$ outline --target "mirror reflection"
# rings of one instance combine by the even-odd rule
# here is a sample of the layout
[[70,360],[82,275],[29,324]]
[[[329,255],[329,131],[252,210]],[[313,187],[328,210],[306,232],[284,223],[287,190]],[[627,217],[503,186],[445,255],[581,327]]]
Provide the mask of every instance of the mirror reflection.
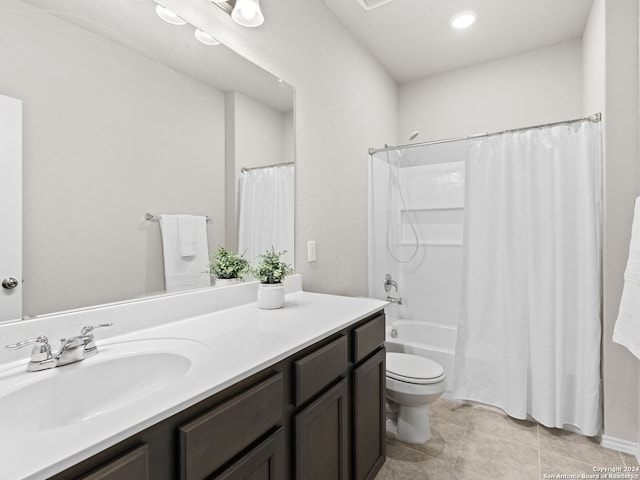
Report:
[[[164,214],[183,214],[211,218],[205,225],[207,253],[221,246],[238,251],[238,229],[243,237],[242,251],[253,249],[253,244],[275,246],[293,258],[293,184],[294,139],[293,88],[221,45],[206,45],[195,39],[195,26],[166,24],[156,14],[156,3],[149,1],[111,0],[107,2],[88,2],[81,0],[0,0],[0,60],[3,72],[0,78],[0,94],[22,100],[23,224],[23,317],[159,294],[165,291],[162,232],[157,217]],[[264,175],[291,168],[291,182],[286,184],[288,205],[279,214],[282,231],[269,229],[258,221],[274,214],[272,210],[256,213],[254,208],[239,221],[238,214],[253,202],[266,208],[264,180],[241,180],[244,174]],[[239,200],[249,193],[255,194],[241,206]],[[203,258],[202,271],[206,271],[209,258]],[[287,163],[286,167],[256,168]]]

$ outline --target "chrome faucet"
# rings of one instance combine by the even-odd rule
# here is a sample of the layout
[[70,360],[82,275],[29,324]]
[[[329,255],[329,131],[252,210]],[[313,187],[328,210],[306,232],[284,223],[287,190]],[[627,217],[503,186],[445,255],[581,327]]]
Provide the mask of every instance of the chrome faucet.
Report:
[[387,273],[385,276],[384,287],[386,292],[388,293],[390,292],[392,287],[395,288],[396,292],[398,291],[398,287],[397,282],[393,280],[391,274]]
[[31,354],[31,358],[27,366],[27,371],[32,372],[53,368],[81,361],[92,356],[96,355],[98,351],[92,331],[97,328],[113,326],[112,323],[93,326],[86,326],[82,328],[81,334],[67,339],[65,338],[61,339],[60,349],[55,356],[52,354],[50,345],[46,336],[40,336],[34,339],[20,342],[6,346],[7,349],[16,350],[28,345],[35,344]]
[[[391,274],[387,273],[385,276],[384,287],[386,292],[389,293],[392,287],[395,288],[396,292],[398,291],[398,287],[397,282],[393,280]],[[394,297],[387,295],[386,300],[392,303],[395,303],[402,306],[402,298]]]

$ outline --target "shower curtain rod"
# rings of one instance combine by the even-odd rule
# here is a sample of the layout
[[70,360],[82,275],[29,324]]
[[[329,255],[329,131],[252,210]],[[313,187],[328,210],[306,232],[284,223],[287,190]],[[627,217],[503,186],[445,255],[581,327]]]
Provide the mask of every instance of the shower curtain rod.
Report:
[[578,122],[587,121],[596,123],[601,121],[602,113],[597,113],[587,117],[571,120],[557,122],[500,131],[489,133],[476,134],[471,136],[454,138],[402,145],[394,146],[390,146],[386,145],[382,148],[369,148],[369,155],[390,150],[415,147],[454,142],[459,141],[492,136],[506,133],[510,133],[539,128],[551,127],[561,125],[567,125]]
[[242,173],[253,170],[260,169],[275,167],[290,165],[294,165],[295,162],[286,162],[284,163],[267,165],[263,166],[253,167],[242,167],[241,169],[241,173]]

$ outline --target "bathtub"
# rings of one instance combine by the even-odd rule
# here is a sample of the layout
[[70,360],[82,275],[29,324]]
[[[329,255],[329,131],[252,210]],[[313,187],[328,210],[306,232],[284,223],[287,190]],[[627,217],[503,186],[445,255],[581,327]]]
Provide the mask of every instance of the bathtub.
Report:
[[444,396],[450,398],[453,388],[454,366],[454,355],[456,340],[457,328],[439,324],[419,321],[387,318],[387,323],[385,343],[388,352],[410,353],[428,358],[437,362],[444,368],[447,384]]

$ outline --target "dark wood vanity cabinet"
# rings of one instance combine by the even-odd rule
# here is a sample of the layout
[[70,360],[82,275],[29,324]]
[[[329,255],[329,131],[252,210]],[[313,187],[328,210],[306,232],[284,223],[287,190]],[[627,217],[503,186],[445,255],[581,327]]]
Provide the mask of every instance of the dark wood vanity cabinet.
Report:
[[350,430],[349,413],[349,385],[347,376],[349,372],[349,336],[345,333],[326,345],[294,361],[294,401],[297,408],[294,418],[295,439],[294,448],[295,478],[309,480],[347,480],[349,476],[349,434]]
[[342,380],[295,416],[295,478],[309,480],[349,480],[349,474],[349,392],[347,378]]
[[246,454],[238,461],[215,477],[220,480],[280,480],[286,478],[285,469],[285,449],[283,427],[280,427],[276,432]]
[[373,480],[386,459],[386,418],[385,405],[386,353],[383,345],[385,333],[385,322],[384,315],[379,315],[362,325],[353,329],[353,341],[354,367],[352,371],[352,397],[351,401],[352,411],[353,444],[352,449],[353,473],[352,480]]
[[178,428],[179,440],[179,480],[198,480],[206,477],[224,465],[236,455],[273,428],[282,424],[283,409],[284,405],[283,377],[281,373],[277,373],[218,406],[200,415]]
[[146,480],[150,480],[149,471],[148,446],[144,444],[104,464],[86,475],[79,477],[82,480],[128,480],[133,479]]
[[384,402],[385,386],[384,314],[379,312],[259,372],[167,419],[54,476],[52,480],[82,479],[87,480],[194,480],[213,479],[236,480],[372,480],[385,460]]
[[373,480],[386,459],[385,436],[386,425],[385,408],[385,351],[382,347],[371,357],[353,370],[352,397],[353,451],[352,457],[353,465],[353,480]]

